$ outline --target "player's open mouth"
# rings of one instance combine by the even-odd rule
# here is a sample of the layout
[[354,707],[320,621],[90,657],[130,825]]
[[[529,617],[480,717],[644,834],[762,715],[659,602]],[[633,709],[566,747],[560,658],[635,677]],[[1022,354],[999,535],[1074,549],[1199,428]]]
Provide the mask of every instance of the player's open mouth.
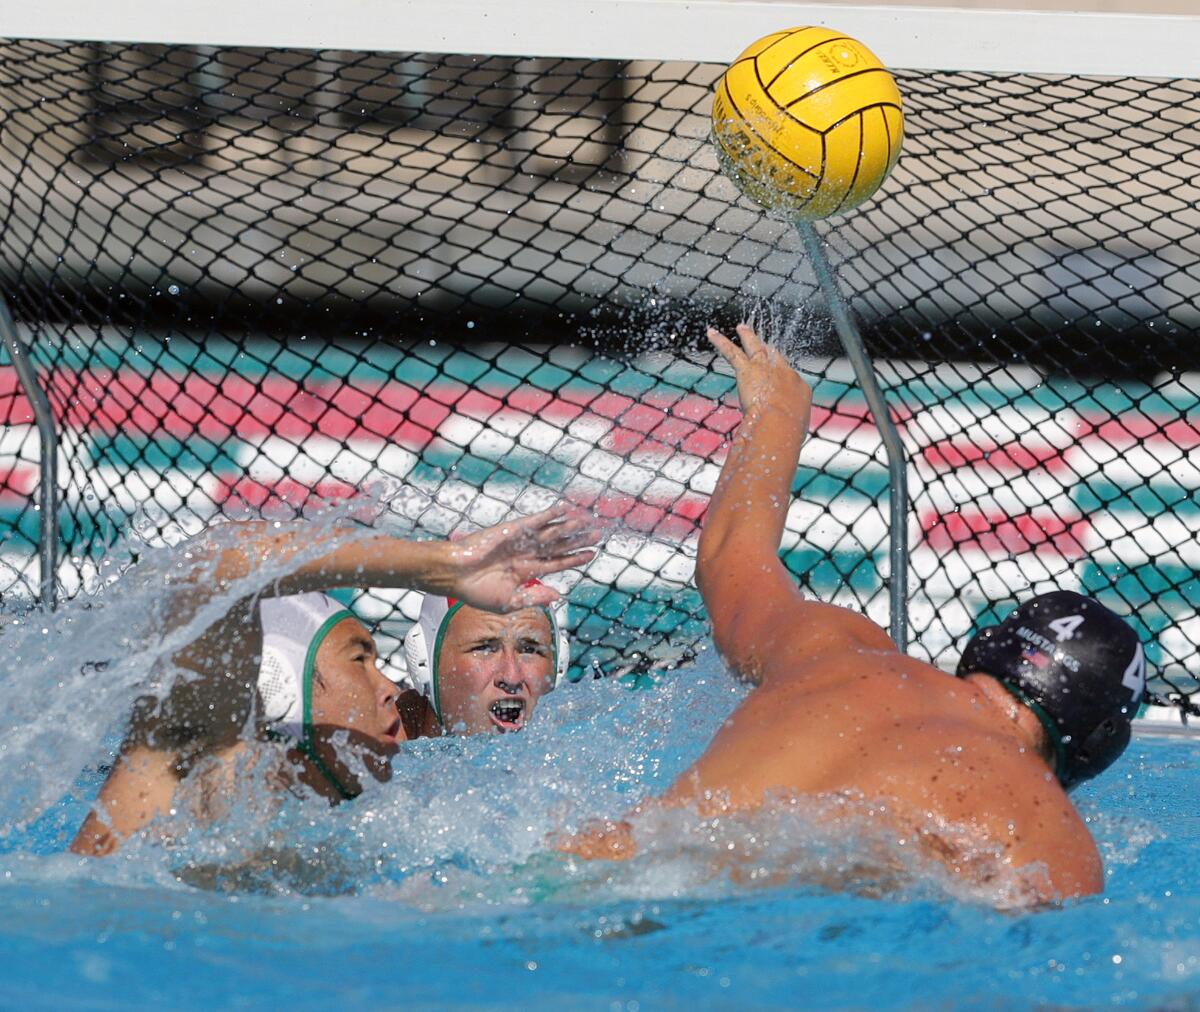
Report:
[[501,731],[513,731],[520,730],[524,723],[525,707],[525,700],[517,698],[502,698],[495,701],[490,705],[489,710],[492,721]]
[[397,717],[385,730],[383,734],[384,739],[391,745],[396,745],[400,740],[403,726],[401,718]]

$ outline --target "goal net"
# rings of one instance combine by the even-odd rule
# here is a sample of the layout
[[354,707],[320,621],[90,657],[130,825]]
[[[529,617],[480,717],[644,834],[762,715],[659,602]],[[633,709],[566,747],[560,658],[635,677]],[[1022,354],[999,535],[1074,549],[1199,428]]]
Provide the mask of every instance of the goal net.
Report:
[[[128,35],[135,44],[81,36],[61,24],[0,42],[0,291],[16,324],[0,373],[0,590],[6,600],[87,591],[103,555],[131,532],[151,542],[190,534],[223,518],[304,516],[332,500],[368,503],[359,520],[441,536],[565,498],[613,519],[614,533],[570,594],[579,649],[573,675],[690,658],[707,630],[692,580],[696,534],[737,414],[729,377],[699,341],[705,327],[752,315],[814,382],[816,407],[781,551],[803,589],[889,622],[888,474],[879,433],[835,337],[792,225],[758,211],[720,172],[708,138],[711,92],[725,59],[803,9],[779,3],[763,32],[706,34],[686,19],[649,60],[645,38],[598,53],[588,24],[503,38],[505,53],[407,51],[412,33],[435,49],[427,28],[347,49],[331,21],[282,49],[223,25],[228,37]],[[1193,710],[1200,639],[1200,371],[1200,81],[1162,75],[1162,62],[1112,72],[1093,46],[1074,70],[1007,53],[932,71],[954,46],[888,54],[898,11],[876,39],[867,23],[853,31],[895,68],[908,122],[900,165],[873,201],[820,227],[898,427],[908,460],[907,601],[911,651],[952,668],[969,633],[1030,593],[1066,587],[1092,594],[1137,625],[1147,645],[1157,696]],[[365,587],[353,602],[391,659],[413,613],[407,596]],[[55,447],[14,365],[15,348],[47,399]],[[1177,37],[1182,19],[1130,18],[1119,29]],[[56,466],[53,525],[39,508],[48,454]],[[958,40],[974,22],[926,11]],[[43,572],[47,531],[56,530],[54,573]],[[1103,40],[1104,20],[1077,21]]]

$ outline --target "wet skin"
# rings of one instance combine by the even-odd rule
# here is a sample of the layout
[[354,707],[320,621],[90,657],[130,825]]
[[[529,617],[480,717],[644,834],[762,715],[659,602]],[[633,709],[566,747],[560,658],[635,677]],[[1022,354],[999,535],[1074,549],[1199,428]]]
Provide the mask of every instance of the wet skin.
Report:
[[[377,781],[391,779],[390,759],[402,741],[447,733],[498,733],[521,730],[553,680],[552,628],[542,609],[527,609],[503,615],[463,606],[451,617],[439,653],[439,681],[444,725],[439,723],[432,706],[422,697],[402,689],[379,672],[376,645],[363,624],[349,617],[333,628],[317,652],[313,692],[314,743],[320,758],[348,791],[361,791],[359,771],[364,767]],[[332,801],[338,797],[337,788],[322,776],[305,769],[301,780]],[[293,758],[300,764],[303,759],[293,749]]]
[[[879,626],[858,612],[805,598],[777,556],[791,485],[811,409],[811,390],[780,355],[742,325],[742,348],[713,331],[709,338],[735,369],[744,415],[705,518],[696,578],[712,621],[715,644],[731,670],[756,687],[720,729],[701,758],[654,804],[694,808],[702,816],[758,808],[774,798],[861,799],[875,804],[900,837],[909,837],[957,874],[985,883],[998,873],[1027,872],[1025,901],[1035,903],[1100,892],[1104,884],[1100,856],[1089,832],[1052,772],[1038,718],[985,674],[960,680],[900,652]],[[627,858],[637,851],[629,822],[600,824],[559,845],[583,857]],[[981,850],[999,855],[980,862]]]
[[[406,737],[397,707],[398,686],[383,675],[379,668],[375,642],[365,627],[356,619],[346,618],[331,630],[317,651],[312,696],[312,714],[314,746],[322,761],[337,773],[339,781],[348,786],[357,783],[357,778],[347,765],[348,753],[357,753],[372,775],[380,781],[390,778],[390,765],[387,760]],[[353,748],[346,748],[344,743],[353,743]]]

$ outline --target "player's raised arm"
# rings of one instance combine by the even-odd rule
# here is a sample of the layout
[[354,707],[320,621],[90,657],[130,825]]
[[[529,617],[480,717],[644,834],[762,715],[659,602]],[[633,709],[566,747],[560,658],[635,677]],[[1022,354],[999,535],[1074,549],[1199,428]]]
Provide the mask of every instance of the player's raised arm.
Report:
[[800,451],[810,423],[812,390],[777,350],[767,345],[747,324],[736,328],[741,345],[712,329],[707,336],[721,355],[733,367],[744,417],[736,432],[707,513],[699,545],[697,581],[711,618],[716,646],[732,669],[754,682],[762,680],[763,658],[780,649],[786,640],[794,656],[813,655],[851,640],[879,650],[893,646],[880,628],[861,615],[839,607],[805,599],[777,555]]
[[548,587],[529,584],[547,575],[586,564],[601,533],[588,514],[559,505],[532,516],[506,521],[456,541],[408,540],[385,534],[348,533],[344,530],[316,530],[304,524],[278,526],[259,521],[238,524],[233,542],[214,552],[201,547],[195,554],[197,578],[181,586],[176,617],[266,565],[277,571],[295,557],[294,566],[262,591],[269,595],[283,595],[348,586],[396,587],[454,597],[472,606],[501,613],[552,602],[559,595]]

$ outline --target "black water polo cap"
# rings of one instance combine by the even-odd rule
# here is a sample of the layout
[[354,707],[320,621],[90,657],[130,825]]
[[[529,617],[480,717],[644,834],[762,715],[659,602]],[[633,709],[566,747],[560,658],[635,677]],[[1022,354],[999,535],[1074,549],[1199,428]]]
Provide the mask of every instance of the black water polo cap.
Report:
[[1103,771],[1122,754],[1131,737],[1131,723],[1142,700],[1146,677],[1144,653],[1137,634],[1124,620],[1095,600],[1068,590],[1044,594],[1022,604],[998,625],[979,631],[966,646],[956,672],[959,677],[981,672],[996,678],[1039,716],[1056,750],[1056,774],[1064,787],[1070,787]]

